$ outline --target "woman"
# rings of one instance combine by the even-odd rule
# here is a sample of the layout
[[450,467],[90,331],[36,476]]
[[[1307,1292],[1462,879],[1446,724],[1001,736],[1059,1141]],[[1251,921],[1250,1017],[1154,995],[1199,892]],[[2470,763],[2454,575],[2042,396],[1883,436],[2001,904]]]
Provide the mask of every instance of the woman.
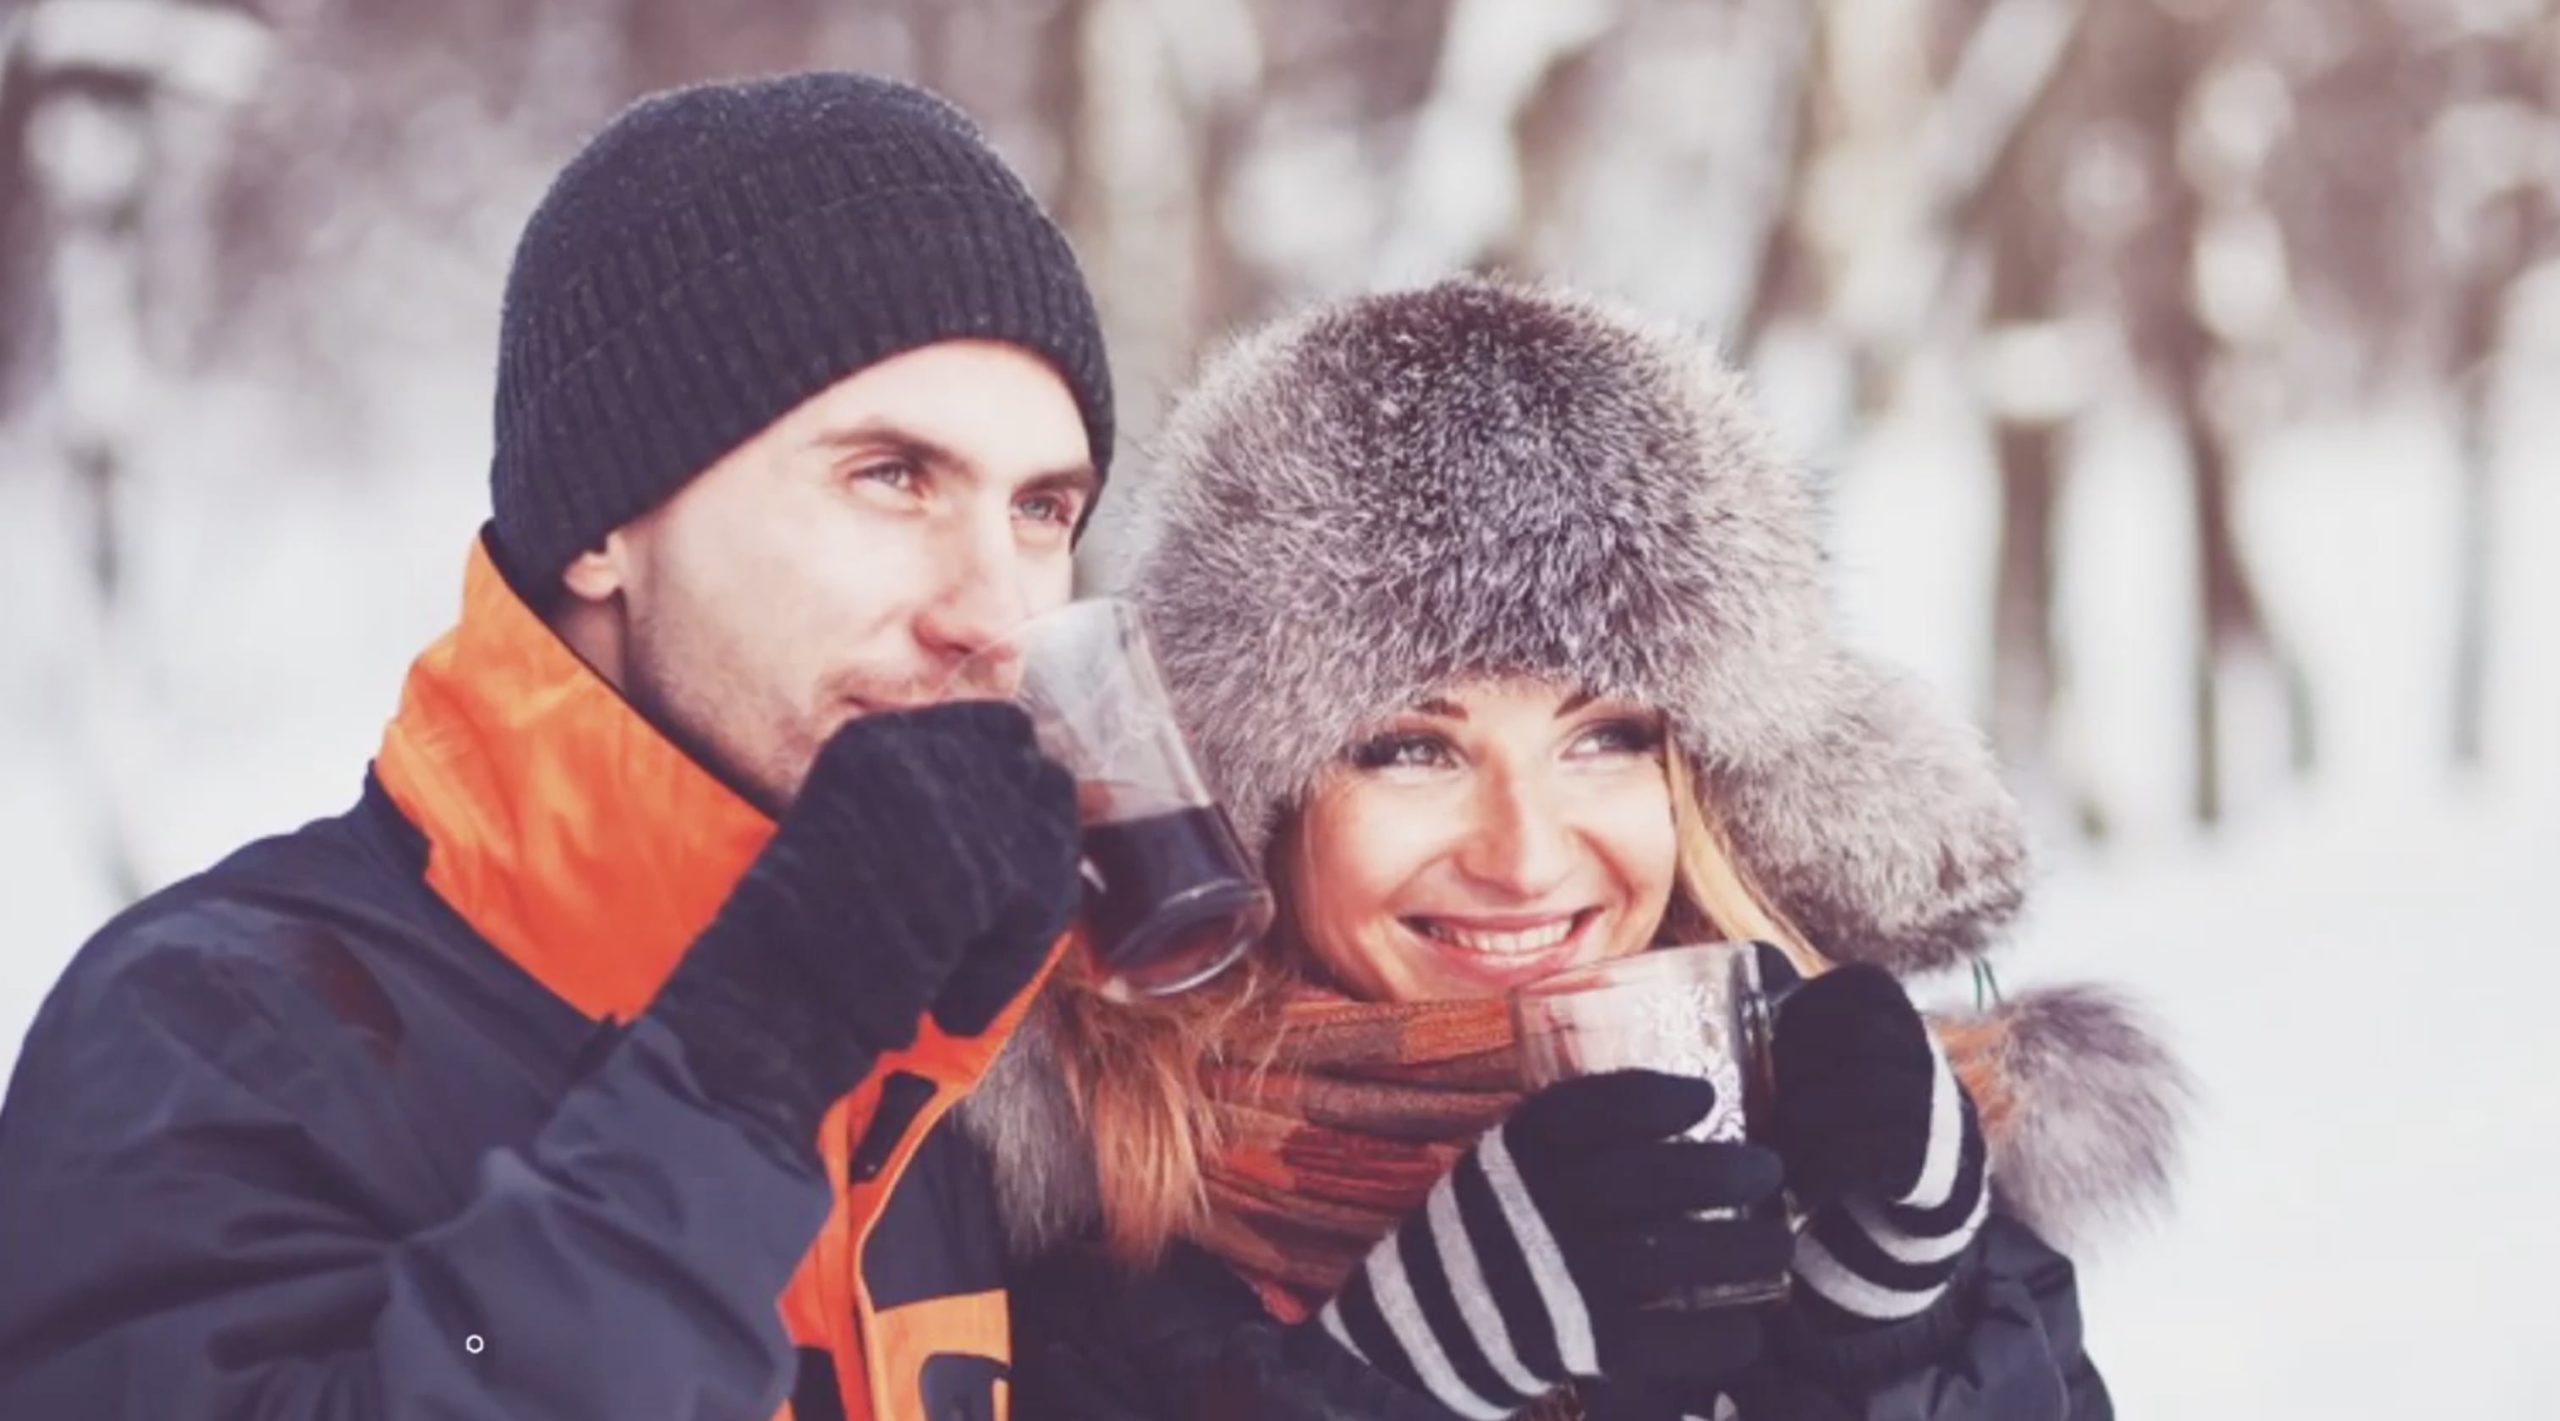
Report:
[[[1929,1030],[1893,979],[1976,961],[2019,905],[2025,869],[2016,814],[1978,740],[1903,681],[1837,645],[1826,613],[1813,502],[1708,353],[1623,312],[1559,293],[1467,280],[1329,307],[1269,329],[1226,355],[1175,411],[1129,578],[1204,766],[1283,901],[1272,939],[1220,989],[1133,1011],[1065,982],[966,1116],[995,1156],[1019,1255],[1014,1403],[1022,1417],[1661,1415],[2088,1418],[2109,1410],[2081,1348],[2070,1265],[2046,1245],[2163,1181],[2179,1080],[2165,1056],[2102,994],[2058,992]],[[1709,1108],[1698,1086],[1648,1072],[1596,1077],[1520,1099],[1502,998],[1523,982],[1575,963],[1718,937],[1761,939],[1810,980],[1780,1004],[1772,1153],[1671,1139]],[[1785,1305],[1675,1313],[1645,1305],[1663,1289],[1784,1268],[1795,1276]],[[1800,1240],[1758,1214],[1701,1214],[1770,1200],[1782,1178],[1811,1217]]]

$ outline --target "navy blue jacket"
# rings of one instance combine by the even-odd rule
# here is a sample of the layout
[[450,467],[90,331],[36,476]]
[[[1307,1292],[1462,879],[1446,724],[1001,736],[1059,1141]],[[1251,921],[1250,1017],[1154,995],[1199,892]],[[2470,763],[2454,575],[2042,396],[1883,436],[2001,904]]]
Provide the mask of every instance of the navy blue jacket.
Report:
[[679,1045],[643,1007],[770,830],[592,678],[475,558],[462,627],[422,658],[360,803],[349,813],[255,845],[120,916],[82,949],[36,1016],[0,1111],[0,1417],[6,1421],[447,1418],[702,1421],[904,1421],[1001,1416],[1007,1330],[991,1172],[945,1113],[1002,1042],[918,1040],[837,1105],[814,1149],[796,1150],[699,1089]]

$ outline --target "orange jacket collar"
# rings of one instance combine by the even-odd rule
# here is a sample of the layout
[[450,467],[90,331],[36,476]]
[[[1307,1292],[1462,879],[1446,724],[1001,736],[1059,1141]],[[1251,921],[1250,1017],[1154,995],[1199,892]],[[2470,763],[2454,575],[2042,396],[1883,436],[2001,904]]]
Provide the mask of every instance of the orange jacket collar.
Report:
[[772,834],[774,824],[661,735],[519,600],[476,538],[466,572],[461,620],[414,662],[375,767],[382,785],[429,843],[427,881],[473,928],[549,989],[590,1017],[633,1017],[644,1007]]

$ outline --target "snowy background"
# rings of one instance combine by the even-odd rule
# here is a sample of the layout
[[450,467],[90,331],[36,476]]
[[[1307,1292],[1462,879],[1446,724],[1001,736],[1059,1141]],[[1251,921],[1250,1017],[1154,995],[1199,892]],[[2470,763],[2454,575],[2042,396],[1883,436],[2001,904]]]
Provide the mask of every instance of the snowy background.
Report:
[[2110,977],[2147,1000],[2203,1085],[2177,1213],[2084,1256],[2093,1345],[2128,1417],[2560,1416],[2543,1282],[2559,1274],[2557,930],[2545,909],[2560,823],[2560,262],[2560,17],[2529,0],[837,0],[701,8],[676,1],[0,0],[0,1075],[60,964],[113,908],[255,836],[346,805],[413,653],[451,617],[465,543],[484,514],[490,358],[507,247],[552,167],[629,95],[691,78],[828,62],[927,79],[978,113],[1079,239],[1112,329],[1133,482],[1161,399],[1219,333],[1308,297],[1479,265],[1568,276],[1690,321],[1751,365],[1771,413],[1830,485],[1842,614],[1861,641],[1912,663],[1991,728],[2037,820],[2047,881],[2002,965],[2006,983]]

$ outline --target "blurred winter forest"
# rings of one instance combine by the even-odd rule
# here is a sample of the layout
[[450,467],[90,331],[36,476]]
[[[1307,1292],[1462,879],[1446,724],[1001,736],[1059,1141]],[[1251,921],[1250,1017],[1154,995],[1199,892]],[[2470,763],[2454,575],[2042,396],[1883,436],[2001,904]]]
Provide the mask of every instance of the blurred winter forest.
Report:
[[[2415,935],[2552,937],[2531,888],[2560,831],[2560,410],[2560,191],[2560,16],[2548,0],[781,0],[718,6],[663,0],[0,0],[0,860],[7,878],[0,1068],[58,964],[111,908],[262,832],[345,804],[413,653],[450,618],[464,544],[483,512],[497,297],[511,241],[552,170],[617,107],[643,91],[700,78],[827,64],[920,79],[973,111],[1076,238],[1111,333],[1132,482],[1163,401],[1222,334],[1301,300],[1473,267],[1557,275],[1691,322],[1745,363],[1790,443],[1827,481],[1844,614],[1862,639],[1915,665],[1989,726],[2064,876],[2039,928],[2064,964],[2111,970],[2155,945],[2145,904],[2236,921],[2219,941],[2263,954],[2319,899],[2373,967]],[[2208,1077],[2245,1059],[2228,992],[2168,1003]],[[2402,1411],[2489,1415],[2544,1382],[2490,1368],[2469,1411],[2413,1392]],[[2206,1414],[2292,1414],[2277,1394],[2205,1389]],[[2189,990],[2232,958],[2197,948],[2162,985]],[[2367,1338],[2350,1327],[2296,1360],[2342,1360]],[[2335,967],[2335,942],[2300,949],[2305,971]],[[2388,902],[2338,896],[2353,883],[2392,885]],[[2151,1361],[2198,1355],[2160,1332]]]

